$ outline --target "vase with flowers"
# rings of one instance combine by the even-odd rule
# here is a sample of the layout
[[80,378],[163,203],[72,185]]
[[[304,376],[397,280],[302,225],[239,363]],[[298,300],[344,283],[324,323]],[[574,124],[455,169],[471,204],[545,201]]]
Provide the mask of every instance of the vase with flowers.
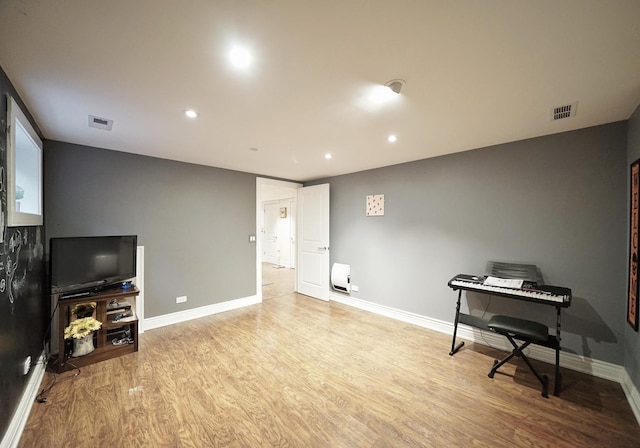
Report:
[[76,305],[72,310],[72,315],[78,317],[70,323],[64,330],[64,339],[73,339],[73,346],[72,357],[78,357],[86,355],[95,350],[93,342],[93,332],[101,328],[102,323],[93,317],[93,312],[95,309],[95,302]]

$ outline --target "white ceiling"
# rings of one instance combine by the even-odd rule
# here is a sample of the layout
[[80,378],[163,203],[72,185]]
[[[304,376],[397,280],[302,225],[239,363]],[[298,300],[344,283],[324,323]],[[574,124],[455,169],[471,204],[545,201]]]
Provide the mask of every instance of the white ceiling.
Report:
[[[4,0],[0,2],[0,63],[30,110],[46,138],[301,181],[336,175],[627,119],[640,102],[640,0],[489,0],[485,1],[411,0],[269,0],[63,0]],[[392,104],[373,104],[368,97],[373,87],[399,77],[407,82],[399,96]],[[256,59],[248,72],[237,71],[228,64],[228,51],[235,42],[250,47]],[[551,107],[578,101],[576,117],[554,122],[550,120]],[[115,120],[112,132],[88,127],[88,114]],[[201,117],[190,121],[181,112],[189,107],[197,110]],[[385,137],[396,133],[399,140],[391,145]]]

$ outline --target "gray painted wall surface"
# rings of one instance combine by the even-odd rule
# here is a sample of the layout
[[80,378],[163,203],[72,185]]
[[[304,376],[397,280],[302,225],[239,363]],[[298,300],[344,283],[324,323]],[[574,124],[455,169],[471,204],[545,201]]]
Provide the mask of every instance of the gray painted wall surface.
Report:
[[[352,297],[453,323],[456,294],[446,286],[456,273],[483,274],[488,259],[536,264],[541,270],[546,283],[569,287],[573,290],[573,306],[563,313],[563,346],[569,352],[622,365],[625,317],[626,263],[626,216],[627,136],[626,121],[612,124],[501,145],[316,181],[307,185],[329,182],[331,186],[331,262],[350,263],[352,283],[360,288]],[[555,326],[553,308],[470,293],[469,304],[474,314],[517,313]],[[385,194],[385,217],[365,217],[365,197],[371,194]]]
[[[625,323],[624,366],[636,389],[640,390],[640,355],[640,335],[629,325]],[[629,166],[634,161],[640,158],[640,105],[628,121],[628,157],[627,161]],[[630,217],[627,212],[627,232],[629,229]],[[627,182],[630,180],[629,169],[627,171]],[[627,198],[628,204],[631,199],[628,194]],[[626,306],[625,308],[625,318],[626,316]],[[627,245],[629,240],[627,237]],[[624,254],[628,256],[628,252]]]
[[[50,237],[128,234],[138,234],[138,244],[145,247],[145,318],[256,295],[256,243],[248,243],[248,234],[255,234],[256,175],[52,141],[47,141],[44,149],[45,189],[45,217],[47,244]],[[176,296],[188,296],[187,303],[175,304]]]

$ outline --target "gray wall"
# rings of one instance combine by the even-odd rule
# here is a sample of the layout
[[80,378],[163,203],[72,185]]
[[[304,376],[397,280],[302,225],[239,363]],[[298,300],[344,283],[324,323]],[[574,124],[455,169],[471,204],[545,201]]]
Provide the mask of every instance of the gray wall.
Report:
[[[448,322],[453,322],[455,294],[447,287],[447,281],[458,273],[483,274],[488,259],[536,264],[541,270],[546,283],[569,287],[573,290],[573,304],[563,315],[563,347],[570,352],[622,365],[625,323],[626,257],[626,184],[627,168],[626,121],[612,124],[501,145],[316,181],[307,185],[329,182],[331,187],[331,262],[350,263],[352,283],[360,287],[353,297]],[[471,294],[470,306],[475,313],[519,312],[554,326],[554,310],[544,306]],[[370,194],[385,194],[385,217],[365,217],[365,197]]]
[[[624,366],[636,389],[640,390],[640,356],[637,355],[640,353],[640,336],[638,332],[634,331],[630,325],[625,323]],[[628,165],[640,158],[640,105],[628,121],[628,157],[627,161]],[[627,223],[630,223],[630,217],[627,213]],[[629,174],[627,174],[627,182],[629,182]],[[627,202],[631,201],[629,196],[628,196]],[[625,309],[625,318],[626,316],[626,307]],[[627,232],[629,228],[627,225]]]
[[[138,234],[138,244],[145,247],[145,318],[256,295],[256,244],[247,242],[249,234],[255,234],[256,175],[52,141],[48,141],[45,145],[45,217],[47,243],[50,237],[131,234]],[[175,304],[175,298],[185,295],[189,298],[185,304]]]

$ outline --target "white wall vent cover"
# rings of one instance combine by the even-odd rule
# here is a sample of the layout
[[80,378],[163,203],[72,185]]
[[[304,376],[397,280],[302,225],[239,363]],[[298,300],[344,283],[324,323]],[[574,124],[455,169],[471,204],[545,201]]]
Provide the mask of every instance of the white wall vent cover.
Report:
[[88,119],[89,123],[88,122],[89,127],[110,131],[113,125],[113,120],[89,115]]
[[567,118],[574,117],[576,113],[577,107],[577,102],[551,108],[551,121],[555,121]]

